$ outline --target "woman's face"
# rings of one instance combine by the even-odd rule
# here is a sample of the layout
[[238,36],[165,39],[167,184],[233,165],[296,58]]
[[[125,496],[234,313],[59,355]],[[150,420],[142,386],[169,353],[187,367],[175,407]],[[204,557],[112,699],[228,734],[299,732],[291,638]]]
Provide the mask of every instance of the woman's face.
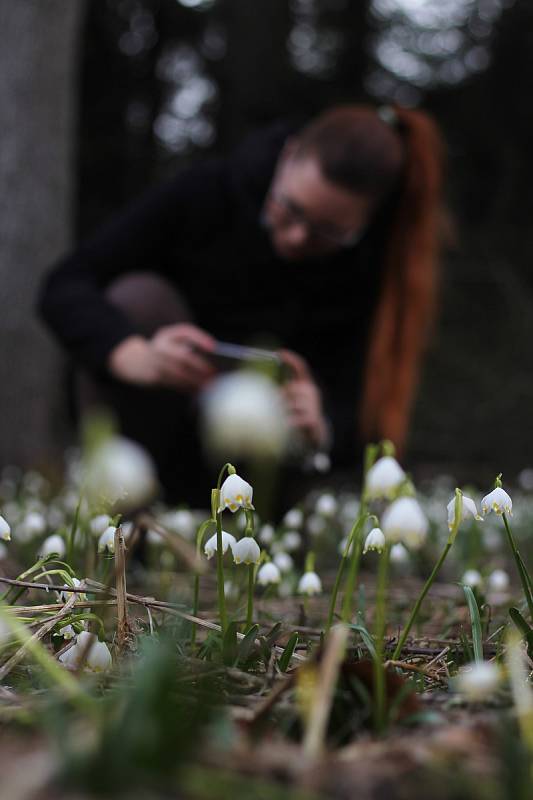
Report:
[[273,247],[280,257],[289,261],[298,261],[325,255],[353,245],[360,237],[370,217],[372,204],[368,197],[357,194],[332,183],[323,176],[318,160],[313,156],[293,158],[293,147],[289,145],[281,155],[265,202],[264,215],[269,229]]

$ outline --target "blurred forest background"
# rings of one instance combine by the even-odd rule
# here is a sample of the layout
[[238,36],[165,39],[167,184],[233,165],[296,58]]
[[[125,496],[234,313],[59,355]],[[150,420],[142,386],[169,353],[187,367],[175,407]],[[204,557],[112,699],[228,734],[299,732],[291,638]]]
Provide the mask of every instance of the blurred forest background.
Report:
[[443,304],[437,334],[427,360],[413,422],[407,465],[455,471],[458,477],[490,476],[502,468],[509,480],[520,468],[533,465],[533,333],[531,261],[532,244],[533,120],[531,93],[533,70],[533,4],[527,0],[155,0],[0,0],[0,101],[4,117],[0,135],[0,345],[2,349],[0,465],[13,461],[23,465],[40,463],[69,439],[64,360],[32,315],[38,278],[67,247],[93,230],[118,207],[191,160],[231,149],[250,129],[286,114],[315,112],[336,101],[397,102],[426,109],[435,115],[447,139],[449,158],[448,199],[457,221],[457,241],[444,263]]

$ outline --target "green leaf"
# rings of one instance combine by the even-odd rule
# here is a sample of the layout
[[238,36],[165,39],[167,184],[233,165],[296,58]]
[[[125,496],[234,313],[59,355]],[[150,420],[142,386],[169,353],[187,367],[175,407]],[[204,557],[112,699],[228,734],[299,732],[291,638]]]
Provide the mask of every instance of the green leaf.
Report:
[[375,660],[377,656],[374,641],[372,636],[365,626],[361,624],[350,624],[349,627],[353,630],[359,633],[363,641],[373,660]]
[[237,632],[237,622],[232,621],[225,632],[222,644],[222,655],[224,664],[230,666],[234,664],[237,658],[238,649]]
[[250,655],[254,647],[256,638],[259,630],[259,625],[255,624],[249,630],[239,644],[237,657],[234,664],[235,667],[239,662],[242,663],[246,662]]
[[278,660],[278,665],[281,672],[286,672],[290,664],[291,659],[294,653],[299,637],[298,632],[294,632],[290,638],[283,652]]
[[463,588],[467,602],[470,614],[472,631],[472,640],[474,655],[474,659],[477,663],[483,661],[483,651],[482,628],[478,604],[472,588],[463,584]]
[[509,614],[511,619],[522,636],[525,639],[527,647],[527,651],[529,658],[533,658],[533,629],[526,621],[518,609],[512,606],[509,610]]
[[264,637],[266,645],[270,648],[274,645],[281,634],[282,623],[278,621]]

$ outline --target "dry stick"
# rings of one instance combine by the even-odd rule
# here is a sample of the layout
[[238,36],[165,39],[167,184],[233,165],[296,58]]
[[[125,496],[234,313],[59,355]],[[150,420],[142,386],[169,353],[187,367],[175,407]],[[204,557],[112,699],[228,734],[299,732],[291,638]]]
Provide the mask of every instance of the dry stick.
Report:
[[137,524],[142,528],[146,530],[152,529],[161,536],[179,558],[183,559],[187,566],[197,574],[204,574],[207,570],[207,564],[197,553],[195,548],[179,534],[171,532],[150,514],[146,513],[142,513],[136,519]]
[[125,648],[130,630],[127,612],[126,589],[126,578],[125,569],[126,565],[125,550],[125,542],[120,524],[116,529],[114,537],[115,545],[115,564],[116,586],[117,608],[117,642],[119,651],[122,652]]
[[42,627],[32,635],[31,639],[20,647],[14,654],[0,669],[0,681],[3,681],[12,670],[23,658],[28,647],[32,643],[39,641],[54,628],[58,621],[69,614],[75,601],[75,595],[72,595],[59,613],[42,625]]
[[309,759],[315,758],[321,754],[324,746],[324,740],[335,688],[341,664],[345,652],[348,634],[347,626],[339,625],[332,628],[326,641],[325,651],[320,663],[316,684],[314,688],[312,704],[302,746],[304,756]]

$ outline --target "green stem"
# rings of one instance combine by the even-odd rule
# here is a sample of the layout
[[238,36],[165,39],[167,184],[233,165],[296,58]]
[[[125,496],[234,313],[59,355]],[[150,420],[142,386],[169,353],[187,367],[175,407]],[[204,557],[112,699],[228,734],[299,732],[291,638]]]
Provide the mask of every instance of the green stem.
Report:
[[386,696],[385,672],[383,664],[387,594],[388,571],[390,559],[390,545],[387,544],[379,559],[377,594],[376,613],[376,630],[375,634],[376,654],[374,661],[374,719],[376,732],[381,733],[385,728]]
[[219,616],[223,636],[227,628],[227,618],[225,596],[224,585],[223,553],[222,532],[221,513],[217,512],[216,517],[217,539],[217,550],[216,554],[217,560],[217,586],[218,596]]
[[533,598],[531,592],[527,573],[525,569],[523,561],[517,547],[508,522],[505,513],[501,515],[502,517],[510,545],[515,559],[522,584],[531,619],[533,620]]
[[[193,601],[192,614],[194,617],[198,617],[199,595],[199,589],[200,581],[199,576],[197,573],[194,578],[193,591]],[[193,623],[191,633],[191,648],[194,648],[196,639],[196,624]]]
[[[360,515],[352,531],[351,536],[352,551],[350,557],[349,571],[346,581],[342,610],[342,622],[349,625],[352,615],[352,602],[357,580],[361,553],[361,547],[360,534],[367,519],[368,514],[364,510]],[[348,551],[350,546],[350,541],[348,544]]]
[[396,661],[399,657],[408,635],[415,621],[423,601],[440,569],[453,543],[451,536],[425,584],[420,594],[407,623],[400,637],[391,659]]
[[247,614],[245,628],[245,634],[249,631],[252,626],[253,622],[254,595],[255,573],[255,565],[251,563],[248,567],[248,589]]

